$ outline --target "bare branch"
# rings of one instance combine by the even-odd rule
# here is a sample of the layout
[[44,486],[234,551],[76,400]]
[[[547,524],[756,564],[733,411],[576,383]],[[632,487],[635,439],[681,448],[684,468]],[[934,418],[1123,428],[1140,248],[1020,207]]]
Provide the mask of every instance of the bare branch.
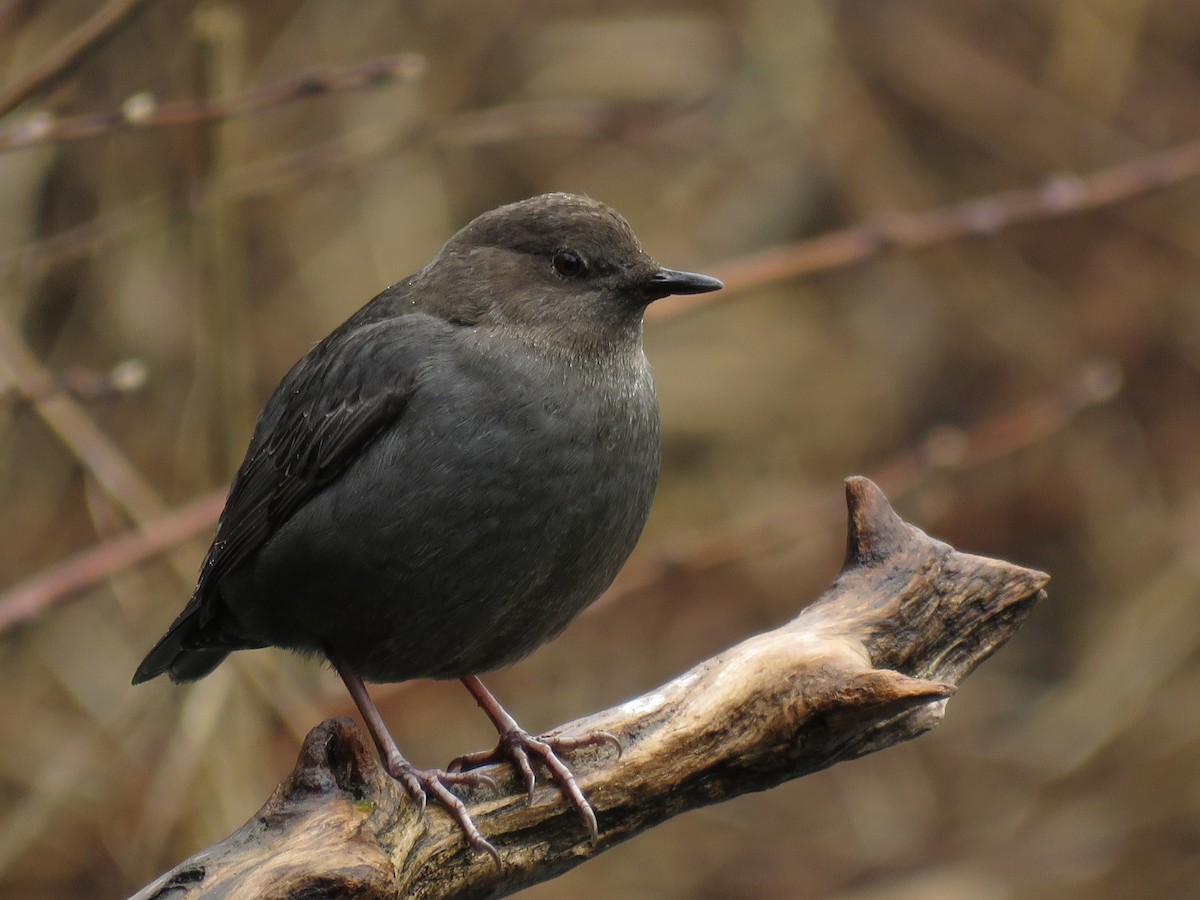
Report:
[[69,368],[57,373],[50,373],[41,382],[31,382],[18,387],[14,385],[0,386],[0,409],[7,405],[17,407],[47,398],[56,393],[66,393],[79,400],[107,400],[138,390],[145,385],[147,374],[145,363],[137,359],[129,359],[119,363],[107,372],[97,372],[75,367]]
[[150,93],[136,94],[127,99],[119,110],[59,120],[47,114],[32,117],[28,120],[0,130],[0,153],[26,148],[39,143],[78,140],[126,129],[160,127],[223,121],[336,91],[370,87],[399,78],[415,77],[424,70],[424,58],[416,54],[403,53],[375,58],[346,67],[314,69],[273,84],[232,97],[158,104]]
[[111,210],[81,224],[12,248],[0,250],[0,267],[22,268],[32,280],[60,265],[98,252],[105,244],[113,242],[152,221],[152,214],[166,206],[149,199],[143,199]]
[[[31,405],[46,425],[74,455],[110,497],[120,506],[138,526],[144,529],[147,522],[165,513],[166,504],[120,450],[76,401],[62,393],[31,399]],[[9,325],[0,319],[0,378],[4,378],[20,392],[28,395],[27,387],[46,383],[52,376]],[[194,575],[192,561],[173,556],[171,565],[189,583]]]
[[663,318],[693,312],[709,303],[724,301],[734,294],[769,283],[850,266],[894,249],[912,251],[968,237],[992,236],[1012,226],[1094,210],[1141,197],[1200,176],[1200,139],[1142,156],[1081,176],[1066,174],[1051,177],[1038,187],[979,197],[957,204],[916,213],[891,213],[831,233],[741,257],[713,272],[725,282],[726,289],[718,294],[670,299],[653,304],[647,311],[648,319]]
[[384,774],[356,728],[347,719],[329,720],[309,734],[294,772],[243,829],[178,866],[138,893],[137,898],[335,896],[395,898],[497,897],[555,876],[676,814],[789,780],[917,736],[939,724],[956,684],[1011,636],[1044,594],[1045,574],[958,552],[899,520],[878,488],[862,477],[847,481],[850,521],[847,560],[834,585],[790,623],[730,649],[638,699],[563,726],[553,733],[562,736],[600,730],[616,734],[624,749],[619,759],[597,749],[573,753],[572,763],[599,816],[600,840],[594,847],[555,788],[542,786],[528,806],[523,787],[504,766],[483,769],[499,784],[498,796],[485,788],[465,795],[472,815],[503,858],[502,868],[471,856],[455,824],[438,809],[421,816],[403,791]]
[[121,571],[158,556],[211,529],[225,502],[226,493],[221,491],[144,524],[143,528],[97,544],[0,594],[0,635],[20,625],[37,618],[65,598],[73,596]]
[[71,72],[87,54],[113,35],[123,23],[153,0],[112,0],[51,51],[42,63],[12,86],[0,93],[0,117],[8,114],[35,94],[47,88]]
[[[1080,412],[1110,399],[1121,386],[1121,373],[1113,364],[1097,363],[1087,366],[1065,386],[969,428],[942,426],[930,430],[921,442],[872,468],[871,475],[891,496],[901,496],[919,487],[937,472],[965,472],[1013,455],[1068,428]],[[655,555],[634,555],[599,604],[615,603],[632,594],[654,588],[670,577],[694,577],[737,561],[757,558],[777,551],[794,540],[799,528],[830,513],[838,498],[831,492],[820,491],[790,499],[758,512],[742,521],[693,537],[687,543],[662,549]]]

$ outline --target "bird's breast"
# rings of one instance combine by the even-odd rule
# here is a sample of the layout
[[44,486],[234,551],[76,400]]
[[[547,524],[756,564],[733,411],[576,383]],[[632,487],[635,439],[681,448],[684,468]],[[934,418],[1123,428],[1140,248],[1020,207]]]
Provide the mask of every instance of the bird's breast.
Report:
[[[381,436],[340,481],[299,512],[271,545],[269,578],[286,580],[288,600],[301,628],[324,629],[322,640],[350,658],[368,680],[389,681],[417,677],[455,677],[512,663],[558,632],[611,583],[642,532],[656,485],[659,460],[659,413],[648,369],[640,353],[622,370],[590,371],[586,365],[556,365],[518,356],[445,358],[419,381],[401,420]],[[332,626],[328,608],[347,597]],[[370,647],[359,638],[371,633]]]

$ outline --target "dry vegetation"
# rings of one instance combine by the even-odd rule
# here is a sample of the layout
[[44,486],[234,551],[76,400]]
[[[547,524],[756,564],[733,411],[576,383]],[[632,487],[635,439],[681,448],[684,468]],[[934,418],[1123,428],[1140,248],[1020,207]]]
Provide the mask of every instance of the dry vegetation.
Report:
[[[726,276],[737,289],[700,306],[673,300],[647,326],[666,427],[664,475],[651,527],[617,587],[559,640],[489,683],[528,728],[543,728],[634,695],[740,638],[792,617],[797,596],[816,596],[841,562],[843,475],[873,474],[905,517],[957,546],[1052,572],[1052,593],[1015,640],[969,682],[934,735],[775,789],[675,819],[525,897],[1170,898],[1200,895],[1200,181],[1191,180],[1200,132],[1200,7],[1190,0],[877,0],[668,3],[98,0],[6,0],[0,11],[0,628],[0,896],[119,896],[242,824],[292,766],[305,732],[351,704],[329,671],[274,650],[242,654],[195,688],[129,687],[131,670],[186,597],[219,501],[265,395],[296,356],[379,289],[421,265],[454,229],[482,208],[547,189],[583,191],[619,207],[662,262]],[[417,762],[434,764],[491,742],[489,727],[459,686],[417,683],[378,692],[396,739]],[[866,221],[876,224],[827,243],[795,243]],[[143,549],[137,528],[170,552],[130,565]],[[961,208],[962,201],[1029,189],[1032,194]],[[92,37],[75,30],[105,11],[112,19]]]

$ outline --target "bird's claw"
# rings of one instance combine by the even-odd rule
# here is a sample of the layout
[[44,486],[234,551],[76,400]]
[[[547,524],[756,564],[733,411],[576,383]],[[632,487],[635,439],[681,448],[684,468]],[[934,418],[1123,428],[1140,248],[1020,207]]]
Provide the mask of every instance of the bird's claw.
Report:
[[450,773],[460,773],[486,764],[508,760],[518,769],[527,790],[528,802],[532,805],[536,781],[530,760],[531,755],[540,760],[576,810],[588,831],[592,843],[597,844],[599,836],[595,811],[582,792],[572,772],[559,757],[559,752],[567,752],[586,746],[613,745],[620,757],[621,747],[619,740],[611,733],[600,731],[569,738],[537,738],[520,729],[511,729],[502,733],[498,745],[492,750],[466,754],[453,760],[447,768]]
[[495,788],[495,781],[488,776],[478,773],[457,771],[427,770],[418,769],[405,761],[398,762],[389,760],[386,767],[389,774],[401,784],[417,805],[419,816],[424,817],[427,806],[427,799],[430,795],[444,808],[458,824],[468,845],[476,855],[488,855],[497,867],[501,867],[501,859],[495,847],[483,837],[462,800],[450,790],[450,785],[488,786]]

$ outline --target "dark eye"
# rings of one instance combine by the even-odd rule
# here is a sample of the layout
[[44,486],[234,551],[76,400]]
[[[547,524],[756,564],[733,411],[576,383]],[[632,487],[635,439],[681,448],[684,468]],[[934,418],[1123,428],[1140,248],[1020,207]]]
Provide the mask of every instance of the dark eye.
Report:
[[585,260],[575,252],[566,249],[557,251],[553,258],[553,265],[556,272],[564,278],[577,278],[586,275],[588,271],[588,266]]

